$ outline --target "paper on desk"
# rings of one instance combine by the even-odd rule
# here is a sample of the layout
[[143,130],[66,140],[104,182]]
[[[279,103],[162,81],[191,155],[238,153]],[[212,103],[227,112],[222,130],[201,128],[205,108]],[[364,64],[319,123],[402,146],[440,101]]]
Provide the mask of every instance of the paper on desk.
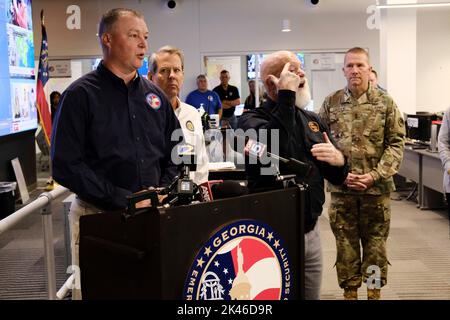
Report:
[[233,162],[209,162],[208,167],[208,168],[210,171],[221,170],[233,170],[237,168]]

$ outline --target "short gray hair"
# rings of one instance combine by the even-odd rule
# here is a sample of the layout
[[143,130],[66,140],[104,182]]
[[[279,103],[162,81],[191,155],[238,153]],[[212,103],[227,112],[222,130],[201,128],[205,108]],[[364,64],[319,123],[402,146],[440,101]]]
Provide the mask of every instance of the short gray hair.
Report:
[[158,69],[157,62],[157,57],[158,55],[163,53],[174,54],[178,55],[181,61],[182,69],[184,72],[184,56],[181,50],[175,47],[166,45],[160,48],[154,53],[150,56],[149,63],[149,72],[152,74],[156,74]]

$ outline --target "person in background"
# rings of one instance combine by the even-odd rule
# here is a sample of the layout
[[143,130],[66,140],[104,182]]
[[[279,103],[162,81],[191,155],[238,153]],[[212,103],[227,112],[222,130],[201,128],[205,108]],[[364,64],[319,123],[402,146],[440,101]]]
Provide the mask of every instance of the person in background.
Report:
[[440,157],[444,171],[443,176],[443,189],[446,195],[448,214],[449,222],[450,224],[450,107],[444,113],[444,114],[438,137],[438,149]]
[[235,107],[240,104],[240,97],[238,88],[234,86],[229,84],[230,76],[229,72],[226,70],[222,70],[220,73],[220,79],[221,83],[213,89],[219,96],[221,100],[223,110],[221,123],[223,128],[228,128],[237,129],[237,119],[234,113],[235,111]]
[[61,93],[57,91],[53,91],[50,95],[50,101],[51,115],[51,119],[52,125],[54,122],[54,118],[56,114],[61,94]]
[[370,74],[369,77],[369,81],[371,85],[372,88],[375,88],[380,90],[384,92],[387,92],[386,89],[385,89],[378,84],[378,76],[377,72],[373,69],[372,69]]
[[181,102],[179,98],[179,94],[184,82],[184,57],[182,51],[177,48],[169,46],[164,46],[151,55],[149,62],[149,69],[148,78],[165,92],[180,123],[184,136],[185,142],[194,147],[194,152],[197,157],[197,168],[195,172],[191,172],[191,177],[194,183],[198,185],[208,181],[208,157],[206,151],[201,119],[200,115],[196,108],[186,103]]
[[[77,195],[71,205],[69,217],[71,235],[72,265],[79,266],[79,216],[125,210],[127,206],[127,196],[152,187],[167,186],[178,174],[178,167],[172,162],[171,155],[178,141],[171,141],[172,132],[181,127],[166,96],[157,86],[138,74],[137,70],[142,66],[148,47],[147,41],[149,33],[143,15],[131,9],[117,8],[109,11],[103,15],[99,24],[98,34],[103,53],[103,59],[95,70],[83,76],[74,82],[63,92],[52,134],[51,153],[53,177],[55,181],[69,189]],[[74,288],[72,292],[72,299],[81,299],[81,288]],[[150,199],[136,203],[136,208],[143,208],[151,205]]]
[[369,55],[363,48],[355,47],[345,53],[343,71],[347,81],[346,88],[336,91],[325,98],[319,114],[323,121],[328,125],[339,148],[348,159],[350,172],[343,186],[329,186],[331,193],[331,203],[328,211],[330,224],[336,240],[337,253],[336,266],[339,286],[344,289],[344,299],[357,300],[357,290],[364,281],[367,285],[367,297],[371,300],[380,299],[380,290],[387,282],[388,259],[386,249],[386,241],[389,234],[391,213],[390,208],[390,193],[395,190],[393,175],[397,173],[403,158],[405,131],[404,121],[396,104],[388,94],[371,86],[369,80],[371,69]]
[[[57,91],[53,91],[50,95],[50,101],[51,121],[53,127],[55,117],[61,94]],[[53,190],[55,186],[55,182],[53,178],[49,177],[46,182],[46,186],[45,191],[49,191]]]
[[210,115],[215,114],[219,114],[219,120],[222,116],[222,104],[220,99],[216,92],[212,91],[208,89],[208,83],[206,75],[202,74],[197,76],[197,89],[189,93],[186,99],[186,103],[198,109],[202,106],[205,111]]
[[[256,108],[256,101],[255,94],[256,96],[255,89],[255,80],[248,80],[248,85],[250,93],[246,99],[244,103],[244,112],[251,110]],[[262,90],[259,90],[259,105],[261,106],[263,102],[263,94]]]
[[[270,152],[278,143],[280,156],[286,158],[294,158],[311,165],[310,174],[303,176],[297,174],[295,179],[297,183],[304,183],[309,186],[305,197],[309,199],[308,203],[305,207],[305,233],[304,237],[305,249],[305,298],[309,300],[320,300],[320,293],[322,273],[322,254],[321,243],[317,221],[322,211],[322,207],[325,200],[324,185],[324,178],[332,183],[341,184],[345,181],[348,170],[344,156],[333,144],[330,131],[315,113],[303,109],[310,101],[310,94],[304,72],[297,55],[289,51],[278,51],[265,58],[261,66],[261,77],[267,93],[267,101],[260,107],[246,112],[239,118],[238,127],[244,131],[252,129],[270,131],[269,135],[279,132],[278,141],[272,140],[267,147]],[[246,168],[249,188],[251,192],[256,192],[282,188],[281,182],[277,182],[273,175],[264,175],[261,165],[247,163]],[[281,174],[292,174],[289,168],[280,163],[279,169]]]

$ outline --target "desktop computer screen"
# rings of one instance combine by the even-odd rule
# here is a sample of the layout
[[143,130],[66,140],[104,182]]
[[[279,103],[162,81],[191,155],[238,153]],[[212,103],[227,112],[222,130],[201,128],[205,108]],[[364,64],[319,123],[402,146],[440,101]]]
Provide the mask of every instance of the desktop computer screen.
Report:
[[[256,61],[256,54],[251,54],[247,55],[247,79],[250,80],[257,78],[259,78],[259,73],[258,75],[256,74],[257,70]],[[303,69],[305,69],[305,54],[301,52],[297,52],[296,54],[301,63]],[[258,57],[259,66],[260,66],[262,61],[269,55],[267,54],[259,54]]]
[[0,0],[0,95],[1,99],[0,106],[0,136],[2,136],[37,128],[37,121],[38,115],[36,107],[36,78],[35,71],[33,26],[32,21],[31,0]]
[[406,117],[406,137],[414,140],[425,141],[430,141],[431,133],[431,126],[433,121],[437,119],[437,115],[429,113],[420,113],[416,114],[408,114]]

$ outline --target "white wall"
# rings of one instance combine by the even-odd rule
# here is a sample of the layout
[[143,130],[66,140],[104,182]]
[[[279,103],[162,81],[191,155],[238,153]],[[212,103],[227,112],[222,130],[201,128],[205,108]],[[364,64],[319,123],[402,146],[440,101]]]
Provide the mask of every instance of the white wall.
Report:
[[417,25],[418,27],[417,38],[417,111],[423,111],[436,112],[444,110],[450,106],[450,9],[445,7],[431,10],[421,10],[417,16]]
[[[176,10],[170,11],[162,0],[137,0],[109,1],[33,0],[33,11],[36,51],[36,57],[40,45],[39,13],[41,9],[45,9],[48,33],[49,53],[51,58],[80,57],[96,56],[101,54],[96,37],[96,28],[101,14],[114,7],[130,7],[136,9],[144,14],[150,30],[149,46],[151,52],[163,45],[170,44],[180,47],[185,53],[186,76],[182,98],[195,87],[195,76],[203,71],[201,58],[202,54],[230,54],[279,50],[284,49],[331,51],[341,51],[357,45],[369,48],[374,66],[378,69],[379,59],[378,30],[370,30],[365,26],[368,15],[365,10],[369,4],[373,4],[373,0],[334,0],[322,1],[315,7],[306,4],[306,0],[178,0]],[[72,4],[80,5],[81,11],[81,30],[67,30],[66,25],[66,7]],[[282,19],[291,19],[291,33],[281,33]]]
[[[414,114],[416,110],[416,61],[417,41],[416,32],[417,28],[416,9],[389,9],[382,13],[382,24],[381,51],[383,52],[382,67],[379,71],[382,79],[386,80],[384,83],[385,87],[403,113]],[[404,3],[409,0],[391,0],[390,3]]]

